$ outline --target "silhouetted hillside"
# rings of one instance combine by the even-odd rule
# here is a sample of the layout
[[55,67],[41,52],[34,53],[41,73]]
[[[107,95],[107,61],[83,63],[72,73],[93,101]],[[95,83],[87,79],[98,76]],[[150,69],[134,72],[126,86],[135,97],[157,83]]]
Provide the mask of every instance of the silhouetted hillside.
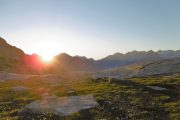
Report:
[[12,59],[18,59],[18,58],[23,56],[24,54],[24,52],[20,49],[7,43],[4,39],[0,37],[0,55],[1,59],[3,56],[3,58]]
[[88,71],[86,72],[102,70],[120,67],[129,65],[134,64],[152,62],[154,62],[166,59],[180,58],[180,50],[174,51],[170,50],[164,51],[159,51],[155,52],[151,50],[152,51],[135,51],[129,52],[125,54],[120,53],[116,53],[112,55],[110,55],[100,60],[89,59],[83,56],[71,56],[65,53],[62,53],[54,57],[52,64],[48,65],[44,63],[43,62],[40,56],[36,54],[30,55],[26,54],[20,49],[13,46],[9,44],[2,38],[0,38],[0,69],[1,71],[5,70],[10,71],[24,73],[41,73],[52,72],[73,71]]
[[0,71],[7,71],[21,73],[39,73],[43,71],[45,66],[42,62],[41,58],[40,56],[36,54],[30,55],[26,54],[20,49],[7,43],[4,39],[0,37]]
[[96,70],[96,61],[92,59],[89,59],[85,57],[77,56],[71,56],[65,53],[62,53],[60,54],[56,56],[55,56],[54,60],[54,64],[53,67],[57,70],[73,71],[92,71]]
[[25,55],[23,51],[20,49],[7,43],[4,39],[0,37],[0,71],[9,71],[13,69],[16,64],[18,64],[18,59]]

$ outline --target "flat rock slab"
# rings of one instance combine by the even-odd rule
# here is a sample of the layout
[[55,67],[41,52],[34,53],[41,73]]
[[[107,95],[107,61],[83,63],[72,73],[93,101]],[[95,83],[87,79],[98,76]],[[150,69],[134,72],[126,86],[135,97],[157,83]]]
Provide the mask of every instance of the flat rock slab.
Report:
[[10,73],[8,73],[4,72],[0,72],[0,80],[25,80],[35,76],[37,75],[22,74]]
[[24,91],[29,89],[29,88],[22,86],[16,86],[11,88],[13,89],[11,90],[16,91]]
[[154,90],[160,91],[167,90],[169,89],[167,89],[162,87],[154,86],[146,86]]
[[66,116],[84,109],[88,109],[94,107],[98,105],[98,103],[94,100],[93,95],[83,95],[81,96],[77,96],[61,97],[53,96],[45,97],[41,100],[38,100],[31,103],[25,106],[24,110],[22,111],[31,111],[35,113],[42,113],[51,112],[57,115],[62,116]]

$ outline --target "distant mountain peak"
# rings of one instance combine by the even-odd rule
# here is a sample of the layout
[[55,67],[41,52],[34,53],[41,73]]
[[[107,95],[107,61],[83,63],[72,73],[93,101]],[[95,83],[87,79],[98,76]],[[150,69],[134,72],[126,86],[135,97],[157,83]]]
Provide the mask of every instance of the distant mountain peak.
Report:
[[114,54],[112,55],[125,55],[123,53],[117,52]]
[[61,53],[58,55],[56,56],[61,56],[72,57],[72,56],[66,53]]

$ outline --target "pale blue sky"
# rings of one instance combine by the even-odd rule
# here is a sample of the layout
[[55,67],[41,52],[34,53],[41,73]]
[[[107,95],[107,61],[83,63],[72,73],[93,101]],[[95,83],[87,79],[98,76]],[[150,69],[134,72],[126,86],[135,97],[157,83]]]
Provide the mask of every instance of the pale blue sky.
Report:
[[0,0],[0,36],[6,39],[10,43],[23,49],[27,53],[37,53],[43,56],[49,55],[50,56],[63,52],[67,52],[71,55],[80,55],[99,59],[113,53],[118,52],[126,53],[126,52],[134,50],[160,50],[173,49],[175,50],[180,49],[180,0]]

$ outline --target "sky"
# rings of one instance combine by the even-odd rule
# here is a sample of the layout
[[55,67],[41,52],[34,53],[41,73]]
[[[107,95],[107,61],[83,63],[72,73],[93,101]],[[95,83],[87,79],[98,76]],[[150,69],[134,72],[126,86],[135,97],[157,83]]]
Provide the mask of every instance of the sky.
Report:
[[100,59],[110,54],[118,52],[124,53],[135,50],[142,51],[155,50],[153,51],[162,50],[167,50],[169,49],[176,50],[180,49],[180,0],[0,0],[0,36],[4,38],[9,43],[22,49],[26,53],[30,54],[35,53],[45,57],[51,57],[63,52],[73,55],[85,56],[89,58]]

